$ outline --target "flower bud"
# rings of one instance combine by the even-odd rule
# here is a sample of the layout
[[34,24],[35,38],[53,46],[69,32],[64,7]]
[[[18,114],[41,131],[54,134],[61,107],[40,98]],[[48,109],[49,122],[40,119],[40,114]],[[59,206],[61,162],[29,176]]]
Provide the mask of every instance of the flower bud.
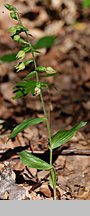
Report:
[[18,72],[25,69],[25,66],[24,62],[19,63],[16,67],[17,71]]
[[20,50],[17,54],[16,58],[17,57],[18,58],[22,58],[22,60],[25,56],[25,52],[22,50]]
[[39,87],[35,87],[35,88],[34,92],[35,96],[40,95],[40,88]]
[[18,35],[14,35],[14,39],[15,41],[19,41],[20,40],[20,36]]
[[51,74],[56,73],[56,69],[55,71],[52,67],[47,67],[46,69],[46,73],[49,74]]

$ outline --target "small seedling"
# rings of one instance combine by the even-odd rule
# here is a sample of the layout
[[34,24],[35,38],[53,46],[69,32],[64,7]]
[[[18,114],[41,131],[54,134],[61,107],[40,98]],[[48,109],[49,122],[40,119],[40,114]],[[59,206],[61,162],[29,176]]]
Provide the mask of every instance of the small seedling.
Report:
[[[5,3],[5,7],[10,11],[10,14],[11,18],[17,20],[17,24],[9,28],[9,31],[11,34],[12,39],[17,42],[21,44],[21,50],[17,53],[16,57],[19,61],[17,65],[16,66],[16,71],[19,72],[23,70],[27,65],[31,66],[30,65],[32,62],[34,66],[34,70],[26,75],[27,76],[15,85],[14,92],[15,94],[14,99],[17,99],[22,97],[30,93],[35,96],[39,95],[42,105],[43,113],[43,117],[40,118],[26,119],[21,123],[15,127],[10,135],[8,140],[13,138],[17,136],[18,132],[19,133],[29,126],[38,124],[42,122],[45,122],[46,124],[48,136],[48,148],[50,152],[50,163],[48,163],[35,156],[27,151],[23,151],[19,153],[20,158],[23,163],[28,167],[35,168],[39,170],[49,170],[50,172],[49,184],[53,190],[53,198],[55,201],[56,197],[56,173],[55,168],[52,162],[53,154],[53,149],[57,148],[69,141],[75,134],[79,129],[86,125],[86,124],[87,123],[82,121],[76,125],[69,130],[65,130],[57,131],[57,133],[52,136],[51,133],[51,129],[43,97],[43,88],[49,89],[48,88],[48,84],[49,83],[40,81],[40,74],[44,73],[47,76],[54,75],[56,72],[54,68],[42,66],[37,66],[37,63],[35,57],[35,52],[38,52],[37,48],[41,48],[44,47],[44,43],[46,43],[46,47],[51,46],[53,41],[54,41],[54,37],[52,36],[41,39],[37,44],[36,42],[36,46],[32,46],[30,38],[31,38],[31,34],[27,28],[23,26],[18,9],[13,6]],[[32,58],[27,60],[26,61],[26,56],[29,51],[31,55],[32,53]],[[22,33],[24,33],[26,37],[26,39],[22,38]],[[30,78],[34,78],[33,80]]]

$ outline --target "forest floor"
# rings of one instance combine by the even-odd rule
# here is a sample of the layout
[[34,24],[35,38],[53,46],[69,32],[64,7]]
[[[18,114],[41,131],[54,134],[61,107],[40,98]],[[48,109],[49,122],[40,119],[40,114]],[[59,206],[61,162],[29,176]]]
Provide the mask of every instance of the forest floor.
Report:
[[[55,35],[56,39],[54,45],[49,49],[41,49],[42,55],[36,56],[37,61],[37,65],[50,66],[57,70],[56,77],[48,77],[48,81],[50,85],[50,90],[49,94],[44,90],[44,98],[48,114],[50,109],[51,130],[53,135],[58,130],[65,128],[68,129],[72,126],[81,121],[87,121],[87,125],[74,136],[71,141],[64,145],[53,153],[53,161],[56,169],[57,187],[57,200],[90,200],[90,20],[90,9],[83,9],[82,5],[82,1],[78,0],[69,1],[65,0],[46,0],[32,0],[13,0],[9,1],[1,0],[0,3],[0,56],[10,53],[15,53],[19,48],[17,44],[13,42],[7,29],[15,22],[10,19],[8,11],[4,7],[4,3],[10,3],[17,7],[21,14],[22,21],[25,26],[29,28],[32,35],[32,44],[40,38],[47,35]],[[16,61],[8,63],[6,62],[0,62],[0,199],[13,200],[52,200],[53,196],[52,191],[49,185],[49,171],[38,171],[32,168],[26,168],[21,162],[17,153],[25,149],[29,150],[38,156],[48,161],[48,157],[47,144],[48,144],[46,127],[42,124],[28,128],[18,135],[15,139],[11,140],[6,144],[6,142],[12,129],[25,118],[38,117],[42,117],[43,115],[42,109],[39,97],[34,97],[30,95],[26,96],[22,99],[16,100],[12,100],[13,92],[13,88],[17,82],[21,80],[27,73],[28,68],[16,75],[15,69]]]

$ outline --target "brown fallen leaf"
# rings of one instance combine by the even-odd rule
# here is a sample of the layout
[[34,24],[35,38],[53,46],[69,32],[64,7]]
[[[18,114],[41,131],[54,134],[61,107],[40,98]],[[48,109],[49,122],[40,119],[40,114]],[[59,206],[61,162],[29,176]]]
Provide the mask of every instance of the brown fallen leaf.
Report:
[[45,183],[43,183],[41,187],[37,190],[40,190],[37,192],[40,192],[45,196],[49,198],[53,195],[52,194],[50,190],[48,185]]

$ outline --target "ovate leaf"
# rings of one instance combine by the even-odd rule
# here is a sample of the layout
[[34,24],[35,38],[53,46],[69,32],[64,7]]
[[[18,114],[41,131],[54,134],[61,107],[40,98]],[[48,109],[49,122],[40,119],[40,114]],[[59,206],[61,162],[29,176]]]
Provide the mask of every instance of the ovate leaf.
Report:
[[15,136],[26,128],[32,125],[35,125],[40,123],[44,121],[45,119],[45,117],[43,117],[41,118],[27,119],[25,120],[14,128],[12,132],[9,137],[9,139],[11,139],[15,137],[17,137]]
[[10,54],[8,54],[1,56],[0,57],[0,61],[7,62],[11,62],[16,60],[17,58],[16,59],[16,54],[14,53]]
[[69,141],[75,134],[78,130],[87,124],[87,122],[85,122],[81,121],[80,123],[73,127],[69,130],[63,130],[59,131],[53,136],[52,137],[52,149],[54,149]]
[[45,48],[49,48],[52,47],[53,43],[54,45],[55,40],[55,36],[47,36],[40,38],[36,43],[34,46],[35,49]]
[[33,168],[35,168],[41,170],[48,170],[52,168],[52,166],[46,162],[37,157],[33,155],[27,151],[21,151],[23,152],[19,153],[21,161],[28,167]]

